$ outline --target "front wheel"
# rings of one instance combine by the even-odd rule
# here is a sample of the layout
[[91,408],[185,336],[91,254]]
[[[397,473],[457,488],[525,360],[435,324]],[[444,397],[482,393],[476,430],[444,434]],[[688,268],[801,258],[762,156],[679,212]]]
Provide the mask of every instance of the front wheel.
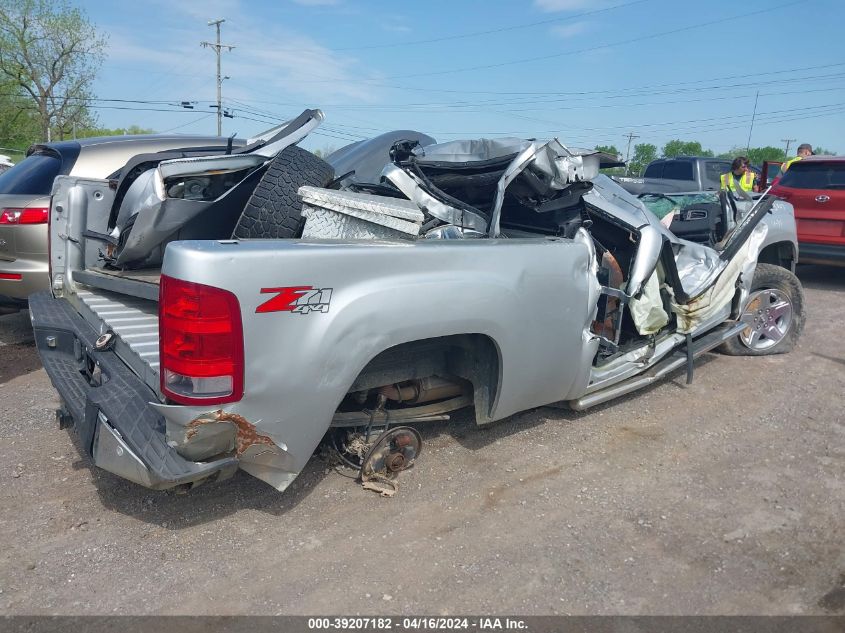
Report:
[[751,290],[740,318],[748,326],[738,336],[725,342],[720,349],[725,353],[732,355],[749,355],[753,356],[785,353],[791,351],[799,338],[805,320],[803,290],[800,282],[794,274],[788,270],[772,264],[757,264]]

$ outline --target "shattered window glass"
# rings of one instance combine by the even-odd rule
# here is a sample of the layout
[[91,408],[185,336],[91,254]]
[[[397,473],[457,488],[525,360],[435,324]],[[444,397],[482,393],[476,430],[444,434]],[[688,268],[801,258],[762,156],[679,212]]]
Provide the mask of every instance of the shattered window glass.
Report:
[[700,193],[676,194],[646,194],[639,197],[646,207],[651,211],[660,219],[671,213],[678,213],[691,206],[695,206],[709,203],[718,202],[718,195],[714,192],[702,192]]

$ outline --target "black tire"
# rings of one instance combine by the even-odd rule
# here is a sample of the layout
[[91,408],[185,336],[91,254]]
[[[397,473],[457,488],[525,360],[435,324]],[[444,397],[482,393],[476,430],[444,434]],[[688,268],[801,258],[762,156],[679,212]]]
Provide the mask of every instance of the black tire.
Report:
[[244,239],[255,238],[293,238],[300,237],[302,232],[302,204],[297,192],[300,187],[306,185],[323,187],[334,179],[334,170],[330,165],[310,152],[296,146],[289,146],[276,156],[257,185],[236,224],[232,237]]
[[[752,343],[753,338],[749,336],[753,331],[755,321],[751,321],[748,329],[742,334],[723,343],[719,349],[724,353],[731,355],[757,356],[786,353],[792,350],[797,342],[805,322],[803,289],[800,282],[794,274],[787,269],[771,264],[757,264],[750,293],[751,298],[756,292],[770,290],[778,294],[778,298],[773,295],[761,297],[761,301],[757,306],[761,325],[765,323],[766,305],[763,301],[779,299],[788,301],[791,306],[791,316],[787,324],[781,320],[782,331],[781,338],[767,338],[765,334]],[[753,319],[759,316],[749,312]],[[748,309],[748,303],[743,312]],[[744,342],[743,337],[750,343]]]

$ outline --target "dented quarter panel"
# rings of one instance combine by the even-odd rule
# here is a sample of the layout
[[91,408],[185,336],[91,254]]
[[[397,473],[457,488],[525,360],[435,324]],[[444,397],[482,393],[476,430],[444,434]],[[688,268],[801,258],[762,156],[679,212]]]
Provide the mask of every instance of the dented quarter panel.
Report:
[[[154,408],[165,417],[167,442],[184,457],[193,461],[207,460],[221,454],[233,454],[237,457],[240,468],[261,479],[282,491],[293,480],[300,469],[296,468],[294,459],[281,439],[259,431],[257,424],[240,415],[226,408],[208,409],[204,407],[175,406],[151,403]],[[229,409],[244,409],[236,404]]]
[[[492,417],[496,420],[533,406],[569,398],[586,383],[595,342],[583,334],[592,319],[598,290],[593,271],[595,256],[585,236],[574,239],[530,239],[431,241],[392,243],[280,241],[242,242],[183,242],[171,244],[165,256],[163,274],[231,290],[239,297],[245,334],[245,392],[242,401],[221,407],[221,411],[250,420],[258,434],[270,437],[282,452],[277,456],[259,452],[241,455],[241,465],[282,490],[303,467],[329,426],[334,411],[363,367],[379,352],[406,342],[464,333],[488,335],[494,342],[500,354],[500,382]],[[332,289],[328,312],[255,312],[270,296],[260,290],[293,286]],[[195,407],[159,407],[171,425],[190,429],[193,420],[215,413]]]

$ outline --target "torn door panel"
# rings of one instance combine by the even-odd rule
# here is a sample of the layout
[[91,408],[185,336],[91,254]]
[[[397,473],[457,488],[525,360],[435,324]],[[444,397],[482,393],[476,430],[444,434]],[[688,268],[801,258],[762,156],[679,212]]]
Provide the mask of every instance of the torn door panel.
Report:
[[725,311],[726,307],[729,309],[741,283],[748,287],[752,279],[761,245],[766,238],[767,226],[761,222],[755,229],[734,257],[726,263],[717,278],[700,293],[685,303],[672,303],[672,311],[678,315],[678,333],[692,333],[709,321],[716,315]]

